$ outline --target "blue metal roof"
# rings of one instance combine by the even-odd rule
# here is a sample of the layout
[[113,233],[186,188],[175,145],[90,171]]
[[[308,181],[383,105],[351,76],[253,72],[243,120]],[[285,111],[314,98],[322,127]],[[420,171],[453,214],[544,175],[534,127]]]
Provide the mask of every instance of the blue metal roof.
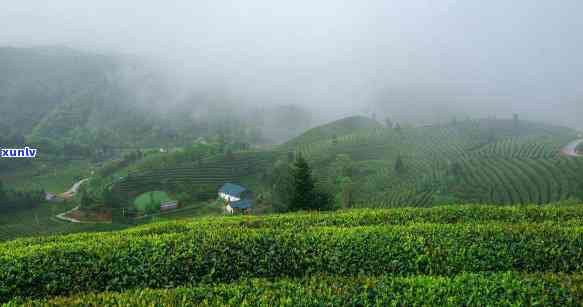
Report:
[[247,209],[252,207],[252,205],[251,200],[245,199],[246,200],[242,200],[235,202],[229,204],[231,208],[238,209]]
[[247,190],[247,189],[241,186],[234,184],[230,183],[226,183],[219,189],[219,193],[220,192],[233,196],[237,197],[238,196],[243,192]]

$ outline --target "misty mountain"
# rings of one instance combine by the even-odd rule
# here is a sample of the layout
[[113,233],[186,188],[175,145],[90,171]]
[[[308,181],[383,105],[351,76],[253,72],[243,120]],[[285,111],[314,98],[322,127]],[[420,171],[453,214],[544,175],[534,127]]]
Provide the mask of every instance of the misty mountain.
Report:
[[47,150],[61,147],[60,143],[89,144],[100,143],[115,146],[152,146],[190,143],[198,137],[211,137],[222,133],[227,139],[259,144],[279,142],[299,134],[311,124],[309,112],[300,107],[292,105],[273,105],[249,107],[240,104],[237,96],[226,95],[219,89],[214,90],[179,92],[168,76],[156,69],[156,66],[138,57],[112,54],[104,55],[83,52],[67,48],[56,47],[16,48],[0,47],[0,124],[5,133],[0,141],[4,144],[19,144],[25,141],[45,145]]
[[49,115],[54,109],[76,96],[82,95],[91,88],[103,83],[106,79],[107,72],[112,70],[115,64],[112,58],[101,56],[83,54],[70,49],[60,48],[5,48],[0,48],[0,119],[3,124],[10,127],[17,133],[26,134],[32,132],[36,125]]

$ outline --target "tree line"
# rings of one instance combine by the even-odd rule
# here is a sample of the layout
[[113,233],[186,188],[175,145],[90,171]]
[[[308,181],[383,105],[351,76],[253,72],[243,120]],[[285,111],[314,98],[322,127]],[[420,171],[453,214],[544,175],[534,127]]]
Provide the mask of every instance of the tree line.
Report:
[[325,190],[316,186],[312,173],[312,169],[307,160],[300,155],[295,160],[291,165],[280,165],[273,191],[274,195],[274,209],[279,212],[309,210],[330,210],[334,209],[334,200],[332,194]]
[[0,213],[9,213],[18,210],[30,209],[36,207],[40,202],[44,201],[44,196],[45,194],[43,190],[18,190],[10,189],[6,188],[0,179]]

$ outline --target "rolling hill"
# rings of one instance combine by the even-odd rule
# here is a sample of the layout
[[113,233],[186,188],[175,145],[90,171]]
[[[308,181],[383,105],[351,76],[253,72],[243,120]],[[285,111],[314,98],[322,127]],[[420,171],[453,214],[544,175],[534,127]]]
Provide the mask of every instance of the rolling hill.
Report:
[[[218,186],[229,180],[244,181],[248,178],[261,175],[259,180],[253,179],[254,188],[262,191],[269,190],[270,175],[275,166],[289,161],[291,153],[304,156],[311,164],[319,185],[335,194],[341,191],[336,181],[339,175],[339,169],[349,169],[352,183],[353,207],[368,207],[430,206],[442,203],[468,202],[502,204],[542,204],[556,202],[581,196],[581,171],[583,167],[583,159],[561,155],[561,148],[577,137],[576,130],[533,122],[497,119],[472,120],[442,125],[395,129],[383,127],[371,119],[360,117],[351,117],[311,129],[300,136],[272,150],[240,152],[229,158],[221,154],[206,163],[186,163],[174,169],[148,171],[133,174],[121,181],[120,188],[125,191],[152,188],[164,180],[189,184],[208,183]],[[400,172],[395,171],[395,161],[401,157],[406,169]]]
[[[192,157],[178,150],[175,155],[159,153],[142,158],[110,175],[116,192],[133,195],[152,190],[173,190],[177,187],[206,188],[210,198],[218,186],[227,181],[241,182],[269,201],[278,170],[299,154],[309,159],[319,187],[338,194],[346,187],[338,183],[337,177],[350,177],[353,208],[329,213],[311,212],[229,217],[204,217],[158,222],[150,220],[131,224],[75,225],[54,221],[51,211],[39,216],[25,213],[21,216],[36,227],[0,227],[0,240],[27,237],[0,243],[0,302],[15,306],[97,306],[105,304],[140,305],[205,305],[209,306],[272,305],[399,305],[537,305],[580,306],[583,302],[583,280],[580,260],[583,256],[583,208],[580,204],[583,158],[562,155],[561,149],[578,136],[574,130],[534,122],[486,119],[420,127],[386,128],[367,118],[353,117],[315,128],[282,145],[267,150],[249,149]],[[404,168],[394,167],[400,158]]]

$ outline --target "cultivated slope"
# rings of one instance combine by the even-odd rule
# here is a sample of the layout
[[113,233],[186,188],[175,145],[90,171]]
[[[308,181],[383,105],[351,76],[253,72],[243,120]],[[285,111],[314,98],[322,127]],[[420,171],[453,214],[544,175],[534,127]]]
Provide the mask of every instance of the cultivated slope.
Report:
[[[345,155],[343,167],[351,169],[353,198],[355,205],[388,207],[405,205],[428,206],[444,202],[481,202],[505,204],[548,203],[581,196],[583,189],[580,183],[583,166],[583,160],[562,155],[561,149],[576,138],[576,131],[567,128],[531,122],[489,119],[485,120],[474,120],[427,127],[395,129],[369,129],[312,142],[291,141],[297,153],[307,157],[315,167],[315,173],[322,184],[334,187],[338,174],[338,163],[335,159],[341,155]],[[395,171],[395,161],[400,156],[406,168],[400,172]]]
[[[412,206],[426,207],[438,204],[472,202],[502,204],[542,204],[583,197],[583,158],[563,156],[560,149],[576,138],[576,130],[533,122],[505,120],[472,120],[437,126],[395,129],[383,128],[375,121],[361,117],[349,117],[311,130],[274,150],[241,152],[230,155],[221,154],[205,162],[186,163],[177,168],[154,170],[133,174],[120,183],[121,191],[133,191],[154,188],[161,185],[163,181],[191,185],[210,185],[214,188],[233,180],[251,184],[254,191],[270,193],[276,179],[271,175],[277,167],[290,162],[290,152],[306,157],[312,166],[319,186],[338,196],[350,193],[350,207],[389,207]],[[399,156],[405,168],[397,172],[394,165]],[[341,177],[350,177],[350,186],[340,184]]]
[[[31,304],[97,305],[106,302],[120,302],[126,304],[171,304],[178,301],[216,305],[285,304],[331,305],[344,303],[377,304],[388,301],[408,305],[429,305],[455,302],[459,305],[531,304],[544,301],[552,305],[576,306],[581,303],[581,275],[583,251],[583,206],[526,206],[504,207],[468,205],[424,209],[420,208],[373,210],[356,210],[327,214],[307,213],[258,217],[212,218],[190,221],[153,224],[117,232],[31,238],[0,244],[0,302],[12,301],[21,303],[29,299],[41,299]],[[55,295],[68,297],[53,299]]]

